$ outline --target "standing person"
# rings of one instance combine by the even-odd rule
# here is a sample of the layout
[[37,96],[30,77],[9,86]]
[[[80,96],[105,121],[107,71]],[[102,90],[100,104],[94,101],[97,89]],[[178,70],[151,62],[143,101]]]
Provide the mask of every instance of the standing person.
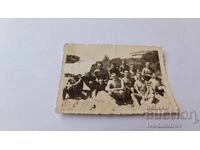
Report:
[[124,84],[122,80],[115,74],[117,73],[112,73],[111,76],[111,80],[109,80],[107,85],[106,88],[106,89],[111,97],[115,99],[117,104],[119,105],[123,105],[126,97],[124,89]]
[[133,94],[135,98],[136,98],[139,105],[141,105],[143,101],[147,100],[148,92],[149,94],[149,89],[147,83],[141,76],[138,72],[137,75],[137,81],[136,79],[134,86],[136,91],[137,92]]
[[123,74],[125,70],[129,71],[130,69],[130,68],[127,64],[125,60],[124,61],[123,59],[122,64],[119,69],[120,73],[122,73]]
[[119,78],[121,76],[120,72],[116,66],[116,64],[115,63],[111,63],[111,67],[109,69],[109,75],[110,77],[112,73],[115,73]]
[[153,94],[155,95],[156,94],[160,94],[158,95],[164,96],[164,94],[165,90],[163,89],[165,89],[161,82],[161,79],[157,79],[157,77],[155,73],[154,74],[153,72],[152,77],[148,82],[148,83],[150,86]]
[[150,69],[150,62],[146,62],[145,65],[145,66],[142,70],[142,75],[144,80],[149,81],[151,77],[152,71]]

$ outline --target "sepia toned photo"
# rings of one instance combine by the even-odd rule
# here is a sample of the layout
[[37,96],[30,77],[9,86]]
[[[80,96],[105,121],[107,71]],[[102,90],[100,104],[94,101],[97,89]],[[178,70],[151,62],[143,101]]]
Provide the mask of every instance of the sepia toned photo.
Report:
[[162,51],[160,47],[148,46],[109,45],[87,45],[65,44],[64,49],[61,76],[56,107],[56,112],[68,114],[119,114],[148,114],[178,113],[178,109],[168,83],[167,78]]

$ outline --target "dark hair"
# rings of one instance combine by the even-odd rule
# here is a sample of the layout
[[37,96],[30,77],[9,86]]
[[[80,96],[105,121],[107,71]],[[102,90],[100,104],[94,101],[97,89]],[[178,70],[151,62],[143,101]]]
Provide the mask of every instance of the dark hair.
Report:
[[116,63],[112,63],[110,64],[116,66]]
[[79,78],[76,74],[74,77],[74,80],[78,81],[79,79]]

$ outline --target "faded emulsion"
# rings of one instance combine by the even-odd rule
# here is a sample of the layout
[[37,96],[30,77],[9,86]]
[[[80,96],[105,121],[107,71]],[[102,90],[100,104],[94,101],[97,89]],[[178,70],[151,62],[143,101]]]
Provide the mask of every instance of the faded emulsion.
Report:
[[[157,112],[158,108],[163,108],[159,111],[173,112],[177,111],[173,102],[169,88],[166,83],[164,69],[164,63],[161,64],[162,55],[159,53],[160,49],[149,47],[130,47],[122,46],[116,47],[111,46],[89,45],[67,45],[65,48],[64,59],[62,71],[61,83],[59,91],[58,101],[61,105],[58,111],[66,113],[95,114],[127,114],[141,114]],[[95,48],[97,49],[96,53],[94,52]],[[69,49],[73,47],[73,50]],[[164,107],[169,109],[163,109]],[[148,108],[156,108],[154,109],[150,109]]]

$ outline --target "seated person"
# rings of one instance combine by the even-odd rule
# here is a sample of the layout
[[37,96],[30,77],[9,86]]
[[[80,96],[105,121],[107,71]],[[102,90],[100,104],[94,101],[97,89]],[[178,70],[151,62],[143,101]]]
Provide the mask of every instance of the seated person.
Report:
[[91,89],[89,90],[94,90],[95,83],[94,85],[94,83],[96,79],[95,76],[94,76],[89,72],[87,73],[85,73],[83,77],[82,76],[84,83]]
[[129,72],[127,71],[124,72],[124,77],[122,79],[124,83],[125,88],[131,89],[132,93],[133,92],[134,82],[135,84],[135,79],[131,77]]
[[110,77],[112,73],[115,73],[119,78],[121,75],[119,69],[117,68],[115,63],[111,63],[111,67],[109,69],[109,75]]
[[145,66],[142,70],[142,76],[144,80],[149,81],[151,77],[152,71],[150,69],[150,62],[146,62],[145,65]]
[[142,78],[140,73],[137,73],[136,76],[137,76],[137,80],[135,82],[134,87],[136,91],[133,95],[135,95],[133,96],[137,99],[137,103],[140,105],[141,105],[143,101],[147,100],[149,92],[149,89],[146,81]]
[[122,64],[119,68],[120,73],[122,73],[123,74],[125,70],[129,71],[130,69],[131,68],[127,65],[125,59],[124,61],[123,59]]
[[165,93],[164,89],[164,87],[161,83],[161,79],[160,78],[160,82],[156,75],[157,74],[153,73],[151,79],[148,81],[148,85],[149,84],[153,94],[155,95],[156,94],[160,94],[158,95],[164,96],[164,91]]
[[123,105],[126,97],[125,94],[124,88],[124,84],[122,80],[115,74],[117,73],[112,73],[111,76],[110,80],[108,82],[106,89],[111,97],[115,99],[117,104],[119,105]]
[[95,90],[95,96],[97,96],[98,92],[103,91],[107,92],[105,89],[106,85],[103,79],[99,79],[98,83]]
[[124,78],[123,76],[122,80],[124,83],[125,90],[126,94],[126,102],[128,103],[132,103],[133,101],[132,100],[131,93],[134,93],[134,87],[135,79],[131,77],[129,72],[126,70],[124,72]]
[[75,99],[84,99],[85,97],[86,96],[82,93],[83,89],[83,83],[82,78],[77,77],[79,76],[74,76],[71,80],[70,78],[66,86],[63,90],[63,99],[64,101],[67,93],[70,96],[66,99],[70,98]]
[[105,91],[105,90],[107,79],[103,78],[102,79],[101,72],[99,69],[96,69],[94,72],[95,78],[94,87],[95,85],[94,90],[93,96],[97,96],[98,92],[101,91]]
[[109,74],[107,70],[103,68],[103,64],[99,62],[98,61],[96,68],[97,69],[100,71],[99,78],[100,78],[106,81],[107,82],[109,78]]
[[96,80],[95,76],[93,76],[89,71],[87,74],[86,72],[82,78],[84,80],[82,81],[86,84],[83,84],[83,90],[86,94],[87,92],[87,97],[91,97],[90,98],[92,97],[92,93],[95,89],[96,85],[96,81],[94,80]]
[[137,71],[135,67],[133,66],[135,65],[131,65],[130,70],[131,71],[129,71],[131,76],[134,77],[135,76]]

